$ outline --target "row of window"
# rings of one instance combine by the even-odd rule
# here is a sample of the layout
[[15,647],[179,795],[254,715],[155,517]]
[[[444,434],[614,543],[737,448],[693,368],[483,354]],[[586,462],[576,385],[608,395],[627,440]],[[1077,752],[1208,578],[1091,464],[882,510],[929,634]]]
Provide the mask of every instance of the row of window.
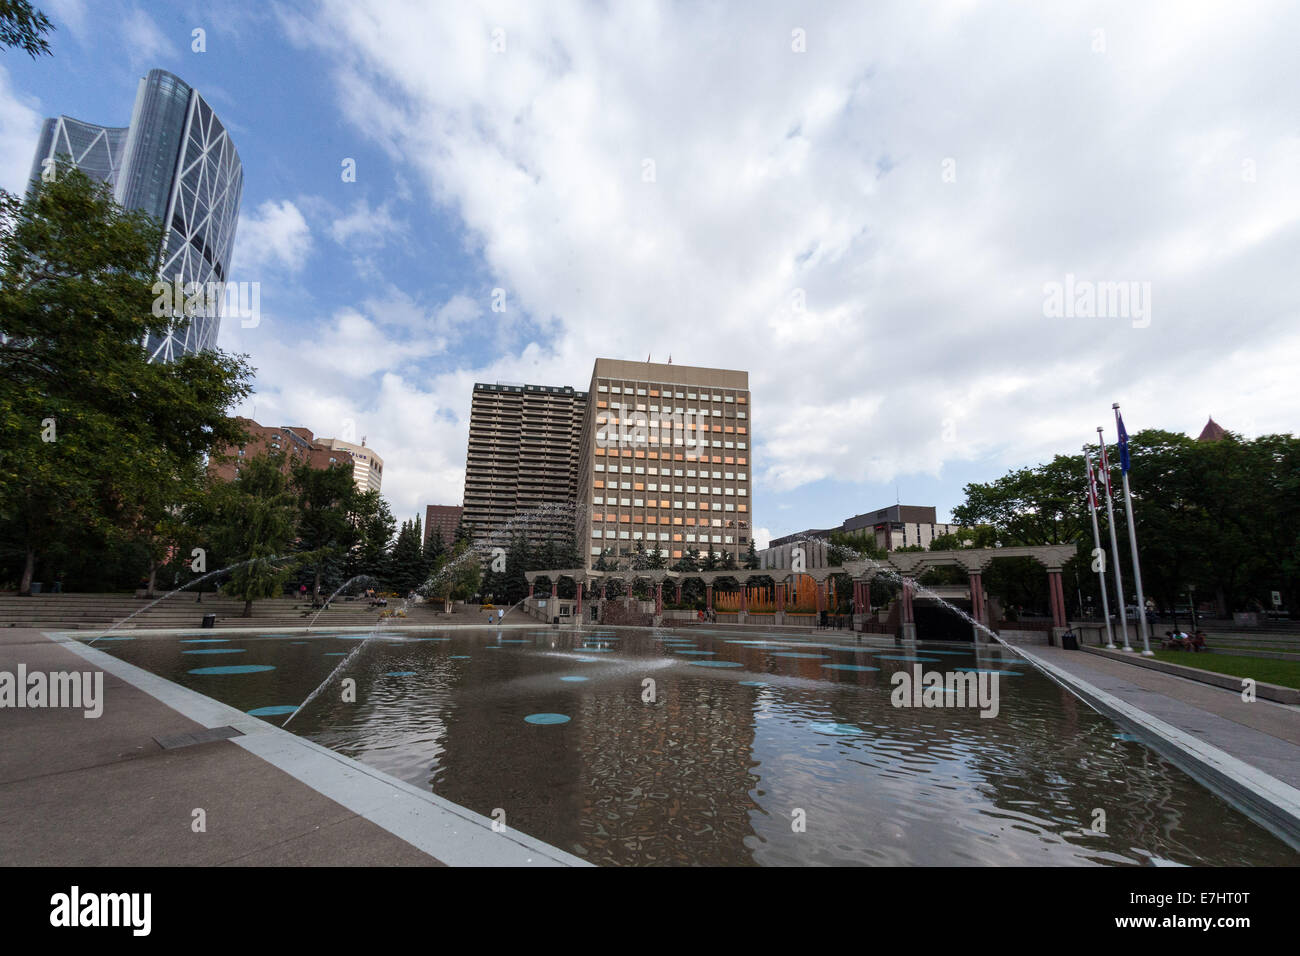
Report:
[[[715,417],[723,417],[725,410],[717,409],[695,409],[682,407],[650,405],[640,404],[625,404],[617,402],[603,402],[598,402],[598,408],[602,409],[606,408],[622,412],[635,412],[696,418]],[[745,411],[735,410],[734,417],[740,419],[748,419]],[[733,418],[733,410],[726,409],[726,418]],[[598,423],[605,421],[605,415],[597,418]],[[646,424],[647,420],[641,420],[641,424]]]
[[650,387],[603,385],[597,387],[597,392],[612,394],[622,394],[646,397],[658,397],[743,404],[747,404],[747,396],[704,392],[678,392],[666,386]]
[[[603,539],[622,540],[672,541],[690,543],[718,543],[731,544],[735,543],[735,539],[732,535],[684,534],[674,534],[670,537],[669,533],[657,532],[652,532],[604,531]],[[597,539],[602,537],[601,533],[597,531],[592,533],[592,538]],[[746,543],[746,538],[741,538],[740,543]]]

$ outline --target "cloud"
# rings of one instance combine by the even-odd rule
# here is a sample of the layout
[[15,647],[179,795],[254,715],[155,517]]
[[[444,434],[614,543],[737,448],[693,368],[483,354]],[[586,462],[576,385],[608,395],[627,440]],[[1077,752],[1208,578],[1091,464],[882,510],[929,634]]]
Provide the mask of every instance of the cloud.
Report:
[[[750,370],[759,488],[780,494],[822,479],[875,484],[977,462],[992,477],[1001,469],[1076,449],[1121,400],[1129,426],[1198,430],[1210,410],[1228,426],[1251,418],[1261,430],[1291,428],[1300,409],[1292,372],[1300,355],[1293,260],[1300,229],[1300,142],[1292,123],[1300,65],[1291,48],[1300,10],[1276,7],[1266,23],[1215,4],[1095,5],[1040,14],[998,5],[829,4],[807,9],[755,4],[740,17],[706,6],[460,6],[320,1],[310,18],[282,14],[288,35],[332,64],[338,110],[461,220],[468,244],[509,299],[507,350],[469,372],[458,362],[434,369],[421,385],[437,403],[468,404],[450,393],[475,379],[585,385],[594,358],[674,354],[674,362]],[[1044,286],[1070,274],[1090,281],[1150,281],[1155,311],[1146,329],[1121,316],[1061,319],[1044,314]],[[434,470],[463,461],[463,424],[448,443]],[[402,448],[427,459],[427,440],[402,440]],[[791,49],[793,27],[806,30],[806,53]],[[491,31],[500,28],[506,49],[494,54]]]
[[0,187],[21,196],[25,193],[42,120],[38,100],[24,96],[13,88],[8,71],[0,64]]
[[268,200],[262,203],[254,214],[242,214],[236,233],[236,250],[233,258],[241,273],[257,275],[266,270],[282,270],[292,273],[301,271],[312,251],[311,231],[302,213],[291,200],[277,202]]
[[[171,41],[150,16],[138,7],[132,7],[122,20],[123,42],[124,48],[132,63],[154,65],[162,58],[175,56],[175,49]],[[78,33],[78,28],[74,26],[74,33]],[[80,24],[80,18],[76,22]]]

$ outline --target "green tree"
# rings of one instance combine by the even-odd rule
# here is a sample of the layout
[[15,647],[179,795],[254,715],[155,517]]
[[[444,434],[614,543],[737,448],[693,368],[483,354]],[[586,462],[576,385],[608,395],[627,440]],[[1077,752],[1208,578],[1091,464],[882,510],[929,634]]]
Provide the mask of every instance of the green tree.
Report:
[[19,48],[33,57],[51,53],[45,35],[53,30],[53,25],[41,11],[33,8],[29,0],[0,0],[0,46]]
[[288,555],[294,543],[298,512],[296,498],[282,470],[283,458],[278,453],[246,459],[232,482],[212,479],[209,493],[195,509],[192,522],[206,529],[217,553],[223,561],[233,562],[234,566],[222,588],[225,593],[245,601],[243,617],[251,617],[254,600],[278,596],[292,573],[293,564]]
[[7,438],[0,454],[0,521],[22,555],[21,591],[29,594],[36,558],[75,529],[89,529],[104,539],[132,538],[145,545],[154,569],[167,541],[169,518],[195,494],[199,459],[215,446],[235,441],[242,431],[226,410],[248,393],[251,371],[242,359],[215,350],[156,365],[147,362],[141,344],[147,334],[164,332],[169,319],[152,315],[160,229],[144,215],[117,207],[108,187],[73,169],[39,187],[24,201],[0,191],[0,426]]
[[356,543],[349,551],[345,564],[345,575],[350,578],[365,574],[379,579],[388,572],[389,549],[396,531],[396,521],[386,501],[375,488],[353,496],[349,520]]
[[292,466],[290,486],[297,498],[299,564],[311,572],[313,597],[319,601],[323,574],[330,563],[339,561],[358,541],[357,529],[350,520],[358,494],[353,478],[353,466],[351,461],[324,469],[313,467],[308,461],[298,461]]

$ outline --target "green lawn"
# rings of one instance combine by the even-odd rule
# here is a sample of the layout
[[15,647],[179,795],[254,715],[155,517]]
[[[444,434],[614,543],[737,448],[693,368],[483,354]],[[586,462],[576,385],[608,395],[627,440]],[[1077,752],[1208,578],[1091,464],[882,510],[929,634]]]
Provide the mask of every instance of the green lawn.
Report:
[[1300,662],[1259,658],[1239,657],[1209,653],[1196,653],[1168,650],[1154,650],[1156,659],[1176,664],[1239,677],[1248,677],[1260,681],[1300,689]]

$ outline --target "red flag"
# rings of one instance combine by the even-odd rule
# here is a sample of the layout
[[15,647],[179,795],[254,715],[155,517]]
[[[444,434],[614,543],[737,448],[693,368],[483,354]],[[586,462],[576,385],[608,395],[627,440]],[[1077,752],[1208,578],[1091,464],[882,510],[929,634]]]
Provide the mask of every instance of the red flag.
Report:
[[1107,452],[1105,443],[1102,440],[1100,450],[1101,464],[1100,466],[1105,485],[1107,496],[1111,497],[1111,489],[1109,468]]

